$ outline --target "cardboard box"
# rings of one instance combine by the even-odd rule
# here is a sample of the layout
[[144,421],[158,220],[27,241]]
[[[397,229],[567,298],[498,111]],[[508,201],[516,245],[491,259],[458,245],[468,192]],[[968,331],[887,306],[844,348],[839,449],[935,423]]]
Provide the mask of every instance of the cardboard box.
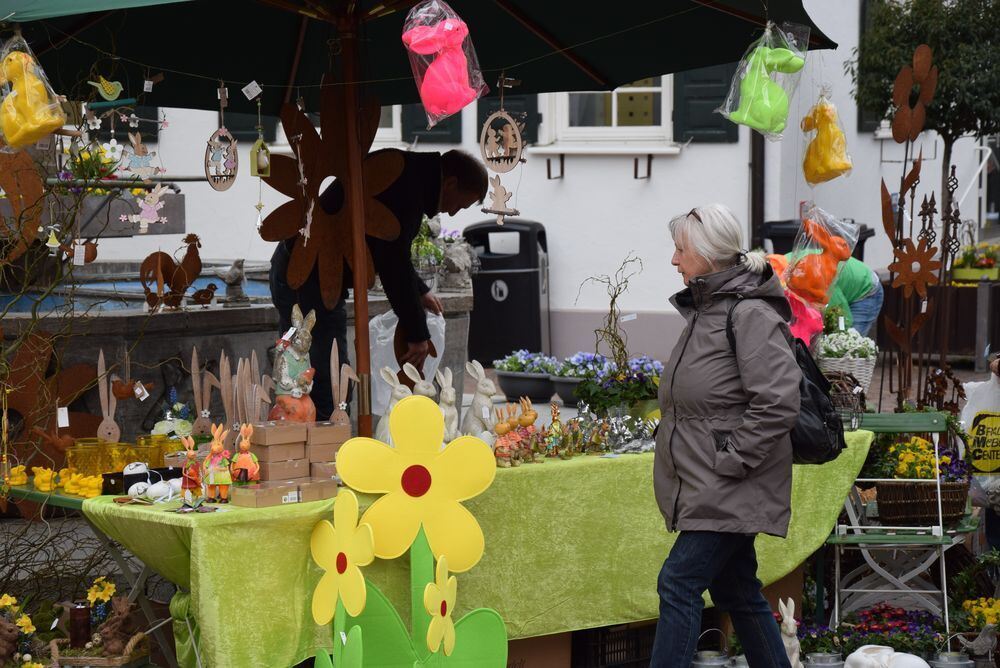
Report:
[[234,506],[257,508],[269,507],[299,502],[300,498],[297,482],[265,482],[246,486],[235,486],[230,488],[230,501]]
[[274,462],[260,462],[260,479],[263,481],[286,481],[308,477],[309,473],[309,463],[304,459],[291,460]]
[[310,475],[314,478],[334,478],[337,474],[335,462],[310,462]]
[[329,478],[323,479],[314,479],[312,478],[299,484],[300,500],[302,502],[318,501],[335,497],[337,493],[338,486],[336,481]]
[[305,445],[305,458],[311,462],[328,462],[335,461],[336,455],[342,444],[340,443],[330,443],[332,444]]
[[329,422],[318,422],[309,426],[307,430],[307,437],[306,441],[308,445],[341,444],[351,438],[351,429],[350,425],[343,425],[339,426]]
[[306,457],[305,445],[301,443],[289,443],[283,444],[254,447],[252,451],[258,458],[259,462],[275,462],[302,459]]
[[572,653],[571,633],[565,633],[513,640],[509,641],[508,646],[507,668],[570,668]]
[[253,445],[273,445],[291,443],[305,443],[307,435],[307,425],[302,423],[286,422],[281,421],[277,422],[272,421],[265,423],[254,424],[254,430],[250,440]]

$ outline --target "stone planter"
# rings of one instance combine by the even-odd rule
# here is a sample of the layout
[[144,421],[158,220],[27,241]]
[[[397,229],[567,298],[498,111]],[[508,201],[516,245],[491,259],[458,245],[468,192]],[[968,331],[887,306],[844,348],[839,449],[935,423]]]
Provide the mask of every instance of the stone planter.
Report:
[[503,371],[497,370],[496,372],[500,388],[509,401],[517,401],[521,396],[526,396],[536,403],[548,403],[555,391],[552,380],[548,374],[543,374]]
[[576,388],[586,379],[574,377],[551,376],[551,380],[553,384],[554,390],[562,400],[565,406],[574,407],[578,406],[578,399],[576,395]]

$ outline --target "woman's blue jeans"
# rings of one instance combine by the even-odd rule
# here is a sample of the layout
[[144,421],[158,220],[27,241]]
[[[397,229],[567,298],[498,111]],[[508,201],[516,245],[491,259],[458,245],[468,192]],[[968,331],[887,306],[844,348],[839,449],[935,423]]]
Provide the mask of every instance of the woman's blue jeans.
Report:
[[769,604],[761,592],[761,582],[756,578],[757,564],[753,535],[712,532],[685,531],[680,534],[662,568],[658,580],[660,611],[650,668],[689,668],[695,653],[701,628],[704,592],[708,590],[716,607],[729,614],[751,668],[790,668],[778,627]]

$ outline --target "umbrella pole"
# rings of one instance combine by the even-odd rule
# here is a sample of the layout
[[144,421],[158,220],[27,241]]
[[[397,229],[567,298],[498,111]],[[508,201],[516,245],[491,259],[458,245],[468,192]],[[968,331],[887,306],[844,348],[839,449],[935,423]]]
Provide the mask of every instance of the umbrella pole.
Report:
[[346,194],[351,218],[353,261],[352,265],[356,356],[356,369],[358,377],[358,434],[369,438],[372,434],[370,347],[369,348],[367,253],[365,237],[365,204],[363,194],[363,158],[360,145],[359,95],[358,84],[350,82],[360,82],[357,31],[358,25],[357,16],[352,13],[340,21],[339,31],[342,39],[343,79],[348,83],[345,87],[345,109],[347,166],[346,175]]

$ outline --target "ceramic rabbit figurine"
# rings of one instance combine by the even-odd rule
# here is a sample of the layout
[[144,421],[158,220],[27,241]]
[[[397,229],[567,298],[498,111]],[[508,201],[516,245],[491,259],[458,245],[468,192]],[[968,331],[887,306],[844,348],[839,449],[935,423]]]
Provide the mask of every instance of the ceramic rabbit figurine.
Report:
[[292,309],[292,324],[295,330],[290,340],[280,339],[276,347],[274,367],[275,391],[275,403],[269,414],[269,420],[286,420],[296,422],[315,422],[316,414],[315,406],[309,396],[312,388],[315,371],[310,365],[309,351],[312,344],[311,331],[316,321],[316,311],[311,311],[304,317],[297,303]]
[[207,490],[206,496],[208,501],[220,503],[228,503],[228,493],[232,480],[230,472],[229,452],[224,450],[224,442],[229,433],[221,424],[212,426],[212,433],[213,439],[209,456],[205,460],[203,464],[203,475]]
[[419,370],[409,362],[403,364],[403,370],[405,374],[414,384],[412,394],[421,396],[425,396],[435,401],[437,397],[437,393],[432,382],[423,378]]
[[481,436],[483,433],[492,434],[494,422],[492,408],[493,401],[492,397],[496,392],[496,388],[492,380],[487,377],[481,363],[475,360],[466,364],[467,373],[477,381],[477,388],[471,404],[463,418],[461,430],[463,435]]
[[238,446],[238,452],[231,460],[231,474],[235,485],[244,485],[260,480],[260,466],[257,456],[250,451],[250,441],[253,431],[253,424],[241,424],[239,433],[240,439]]
[[844,664],[845,668],[929,668],[928,664],[923,660],[911,654],[895,652],[891,647],[872,645],[867,645],[860,648],[848,656]]
[[384,415],[380,419],[375,434],[375,439],[391,445],[388,417],[399,401],[404,398],[412,394],[409,388],[400,382],[395,374],[390,367],[384,367],[379,371],[382,378],[392,389],[392,394]]
[[98,361],[98,375],[97,382],[103,418],[97,429],[97,437],[104,441],[114,443],[120,440],[120,428],[115,421],[114,417],[117,406],[117,399],[111,391],[111,380],[107,373],[103,350],[100,350]]
[[197,460],[197,453],[193,438],[189,436],[184,436],[181,440],[186,452],[186,460],[182,470],[182,483],[181,487],[184,497],[189,501],[197,498],[201,496],[201,469]]
[[340,365],[339,378],[338,382],[337,366],[339,362],[339,353],[338,342],[334,340],[331,353],[330,373],[332,392],[335,408],[329,420],[336,425],[345,426],[350,426],[350,418],[347,412],[349,400],[351,381],[358,382],[358,378],[352,367],[347,363]]
[[456,391],[453,385],[453,377],[452,370],[447,367],[436,372],[436,379],[441,388],[439,406],[443,414],[445,426],[444,441],[447,444],[459,436],[459,428],[458,410],[456,406]]
[[786,654],[787,654],[791,668],[804,668],[800,658],[800,644],[797,633],[797,624],[794,616],[795,610],[795,604],[793,598],[788,598],[787,603],[783,602],[779,599],[778,604],[780,614],[782,619],[781,624],[781,634]]

